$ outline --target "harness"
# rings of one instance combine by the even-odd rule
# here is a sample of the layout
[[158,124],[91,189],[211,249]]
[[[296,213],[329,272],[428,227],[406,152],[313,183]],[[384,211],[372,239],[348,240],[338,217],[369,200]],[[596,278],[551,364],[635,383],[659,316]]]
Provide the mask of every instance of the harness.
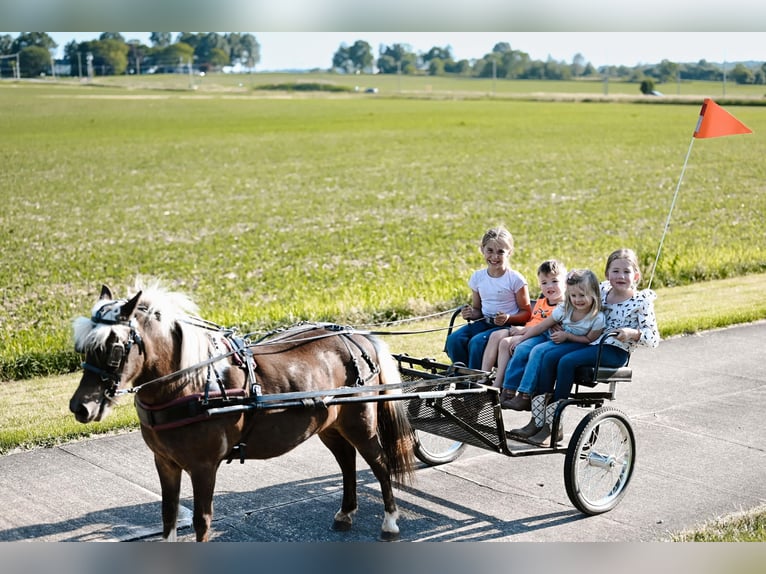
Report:
[[104,394],[108,400],[113,400],[118,393],[118,388],[124,367],[125,361],[133,346],[136,345],[140,354],[145,354],[145,347],[142,339],[136,328],[135,319],[126,320],[118,319],[109,319],[104,316],[105,306],[101,306],[90,319],[95,323],[110,325],[123,325],[128,326],[129,330],[128,338],[125,344],[118,341],[111,345],[105,369],[84,361],[81,364],[82,368],[99,376],[104,383],[111,382],[111,386],[105,387]]
[[[266,335],[253,344],[245,337],[235,337],[234,332],[201,320],[189,323],[201,328],[216,328],[219,333],[224,331],[224,336],[219,338],[211,337],[211,346],[215,352],[208,358],[195,364],[124,390],[118,390],[126,360],[133,346],[137,346],[140,354],[145,354],[145,347],[134,320],[111,319],[104,316],[104,310],[111,305],[105,305],[93,314],[91,320],[95,323],[110,325],[124,325],[130,328],[128,338],[124,344],[118,341],[109,348],[105,369],[87,362],[82,363],[83,369],[101,377],[102,382],[110,384],[104,390],[105,397],[110,400],[119,395],[131,393],[136,395],[134,402],[139,420],[142,425],[157,431],[177,428],[234,412],[243,405],[258,407],[259,398],[264,396],[256,377],[256,366],[252,348],[258,346],[293,344],[297,345],[328,337],[340,337],[350,357],[357,375],[354,387],[363,386],[380,373],[380,367],[358,342],[351,335],[355,333],[353,328],[330,324],[307,324],[310,329],[325,329],[326,333],[298,339],[279,337],[269,340],[270,336],[285,331],[278,330]],[[157,405],[147,404],[140,399],[139,392],[145,387],[173,380],[205,368],[207,369],[205,388],[200,392],[191,394]],[[244,388],[226,389],[222,373],[215,364],[231,358],[231,366],[244,370],[245,380]],[[321,396],[332,392],[325,390],[320,393],[313,391],[290,393],[293,398],[300,401],[305,407],[327,407]],[[245,442],[241,442],[232,448],[228,461],[238,452],[243,463]],[[241,441],[245,440],[252,429],[254,416],[242,433]]]

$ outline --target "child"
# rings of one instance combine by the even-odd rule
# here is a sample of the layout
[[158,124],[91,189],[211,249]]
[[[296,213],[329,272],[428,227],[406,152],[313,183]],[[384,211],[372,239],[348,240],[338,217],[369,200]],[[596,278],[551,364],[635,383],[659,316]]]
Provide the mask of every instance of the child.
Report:
[[[635,253],[629,249],[618,249],[608,256],[605,271],[607,280],[600,284],[601,299],[606,319],[605,333],[618,332],[617,336],[608,338],[602,347],[601,366],[615,368],[626,365],[633,350],[638,346],[657,348],[660,338],[653,303],[657,295],[650,289],[638,291],[637,287],[641,277],[638,261]],[[551,423],[560,400],[568,398],[572,388],[576,367],[584,365],[595,365],[598,352],[598,340],[588,346],[577,350],[555,361],[548,361],[543,367],[539,381],[544,392],[550,392],[555,387],[553,401],[545,407],[545,394],[535,397],[542,412],[534,423],[542,430],[528,440],[542,446],[550,446]],[[563,430],[559,424],[556,441],[563,440]]]
[[[601,300],[599,294],[599,283],[595,274],[589,270],[574,270],[567,275],[565,303],[559,305],[551,316],[526,331],[519,341],[511,344],[512,349],[516,344],[516,349],[506,371],[503,386],[506,396],[501,403],[502,408],[522,411],[531,409],[531,396],[537,385],[542,365],[590,344],[600,336],[605,326],[605,318],[601,310]],[[517,344],[528,339],[532,340],[539,336],[547,337],[541,342],[535,343],[525,352],[518,351],[523,345]],[[517,388],[519,393],[512,397],[507,396]]]
[[475,271],[471,276],[468,283],[472,291],[472,304],[462,309],[461,316],[470,322],[448,335],[446,342],[446,352],[453,362],[460,362],[475,370],[480,368],[484,349],[490,332],[505,325],[521,325],[531,317],[530,303],[526,279],[519,273],[509,267],[509,259],[513,251],[513,238],[508,230],[501,226],[490,229],[484,234],[481,244],[481,252],[487,263],[487,268]]
[[563,294],[566,275],[566,267],[557,260],[546,260],[538,267],[537,274],[541,295],[534,307],[531,319],[523,326],[504,328],[494,331],[490,335],[483,355],[482,370],[489,371],[496,365],[498,375],[495,379],[495,386],[500,387],[511,354],[509,346],[513,338],[519,338],[530,327],[549,317],[555,307],[564,300]]

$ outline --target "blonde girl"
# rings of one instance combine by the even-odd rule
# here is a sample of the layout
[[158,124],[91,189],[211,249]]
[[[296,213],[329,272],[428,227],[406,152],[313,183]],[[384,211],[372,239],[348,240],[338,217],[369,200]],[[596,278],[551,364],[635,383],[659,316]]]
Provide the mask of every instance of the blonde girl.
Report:
[[483,354],[490,332],[507,325],[522,325],[531,317],[531,308],[526,279],[518,271],[511,269],[509,261],[513,251],[513,239],[509,231],[500,226],[488,230],[481,239],[481,253],[488,266],[473,273],[468,282],[472,296],[471,304],[464,307],[461,313],[462,317],[470,322],[449,335],[446,342],[446,352],[452,361],[461,363],[478,370],[481,366]]
[[[531,397],[538,384],[542,367],[545,362],[557,361],[566,354],[587,346],[601,335],[605,325],[605,319],[601,309],[598,279],[592,271],[585,269],[571,271],[567,276],[565,302],[556,307],[552,315],[538,324],[526,330],[518,342],[512,342],[513,356],[507,368],[503,384],[502,408],[527,411],[531,409]],[[528,353],[518,352],[524,340],[545,335],[544,339],[530,349]],[[518,394],[512,395],[517,388]]]
[[[606,281],[600,283],[600,297],[606,320],[604,334],[617,333],[616,337],[607,337],[602,349],[601,366],[615,368],[626,365],[633,350],[639,346],[654,348],[659,345],[660,339],[653,303],[657,295],[651,290],[638,290],[641,275],[638,260],[634,251],[622,248],[609,254],[605,268]],[[550,444],[550,424],[560,401],[569,397],[573,385],[575,369],[580,366],[595,365],[598,352],[598,339],[591,344],[566,355],[555,361],[545,361],[539,379],[538,392],[542,393],[534,399],[532,407],[533,419],[530,423],[540,427],[539,432],[529,438],[530,442],[546,446]],[[561,440],[564,434],[560,425],[556,439]],[[555,388],[551,403],[546,406],[546,400],[550,398],[549,393]],[[536,412],[541,414],[534,421]]]

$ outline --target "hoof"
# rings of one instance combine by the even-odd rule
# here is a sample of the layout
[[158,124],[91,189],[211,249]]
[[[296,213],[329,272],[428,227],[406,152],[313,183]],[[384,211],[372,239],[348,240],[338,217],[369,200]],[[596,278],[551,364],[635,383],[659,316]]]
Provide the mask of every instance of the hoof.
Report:
[[379,538],[380,541],[387,542],[394,542],[400,540],[400,532],[381,532]]
[[344,521],[335,520],[333,523],[331,528],[333,531],[344,532],[351,531],[352,523]]

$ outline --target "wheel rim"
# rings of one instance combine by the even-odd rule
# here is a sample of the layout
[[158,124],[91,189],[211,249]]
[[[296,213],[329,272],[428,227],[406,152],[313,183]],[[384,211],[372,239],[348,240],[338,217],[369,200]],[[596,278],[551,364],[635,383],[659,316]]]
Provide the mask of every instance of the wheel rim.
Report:
[[434,459],[447,459],[463,448],[465,443],[448,438],[418,430],[416,430],[417,439],[420,450]]
[[634,447],[630,431],[623,420],[610,416],[598,422],[582,442],[577,454],[574,476],[579,497],[594,510],[611,508],[620,497],[631,475],[634,458]]

